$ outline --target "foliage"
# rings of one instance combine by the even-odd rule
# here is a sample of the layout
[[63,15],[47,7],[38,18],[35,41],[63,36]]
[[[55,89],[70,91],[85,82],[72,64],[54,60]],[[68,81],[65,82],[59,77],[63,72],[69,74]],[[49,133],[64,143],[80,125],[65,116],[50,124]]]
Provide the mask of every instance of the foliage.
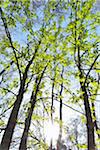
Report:
[[[99,47],[100,37],[98,33],[99,21],[100,15],[98,11],[94,11],[95,1],[93,0],[70,0],[66,1],[54,0],[47,1],[47,0],[42,1],[28,0],[2,0],[0,3],[1,25],[0,29],[2,32],[2,36],[0,33],[0,69],[1,67],[0,76],[0,129],[4,128],[7,124],[18,98],[21,89],[23,88],[22,93],[22,99],[19,106],[17,120],[18,120],[15,124],[16,127],[14,133],[13,140],[17,138],[21,140],[22,134],[16,135],[17,128],[22,133],[25,125],[25,121],[34,102],[34,108],[32,112],[31,119],[30,129],[28,137],[27,148],[30,149],[47,149],[50,145],[47,143],[44,131],[45,125],[44,125],[51,117],[52,112],[53,114],[53,120],[59,118],[58,109],[58,104],[62,102],[62,105],[75,111],[82,114],[77,118],[80,118],[84,124],[88,124],[88,117],[85,106],[84,91],[82,87],[84,87],[88,97],[88,101],[90,109],[90,113],[95,130],[95,134],[100,136],[97,118],[95,101],[96,103],[99,92],[100,68],[99,60],[100,52]],[[87,143],[80,144],[76,143],[78,149],[86,149]],[[58,124],[62,124],[62,129],[66,123],[63,117],[62,123],[58,120],[57,120]],[[73,144],[75,138],[72,133],[69,137]],[[62,78],[62,67],[64,67],[64,73]],[[61,93],[61,86],[63,86],[63,89]],[[33,133],[36,136],[32,136]]]

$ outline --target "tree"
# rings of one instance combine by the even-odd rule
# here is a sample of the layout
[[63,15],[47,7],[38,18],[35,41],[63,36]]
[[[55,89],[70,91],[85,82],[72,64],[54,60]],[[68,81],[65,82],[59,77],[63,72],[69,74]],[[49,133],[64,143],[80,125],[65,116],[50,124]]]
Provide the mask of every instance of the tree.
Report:
[[[96,25],[93,18],[94,14],[91,13],[92,3],[93,1],[86,2],[86,1],[81,3],[80,1],[76,1],[76,4],[75,2],[71,2],[71,9],[72,7],[71,18],[72,22],[71,22],[70,26],[72,26],[72,31],[73,41],[72,41],[74,45],[73,45],[75,61],[76,65],[77,65],[79,77],[80,85],[82,93],[82,98],[83,96],[85,110],[87,122],[87,131],[88,145],[88,149],[94,150],[95,149],[95,145],[94,128],[94,124],[92,116],[92,114],[90,106],[88,91],[88,80],[92,78],[91,77],[90,73],[94,66],[96,62],[100,55],[97,50],[98,49],[97,47],[98,39],[94,37],[95,35],[93,34],[93,37],[89,32],[91,31],[92,33],[97,24]],[[91,64],[91,62],[86,64],[86,63],[83,62],[87,62],[87,58],[85,58],[87,55],[88,52],[88,58],[91,59],[91,55],[93,59],[93,55],[95,58]],[[87,27],[87,20],[90,16],[91,17],[90,22],[90,27],[88,31]],[[88,67],[89,64],[89,68],[87,72],[84,71],[84,64],[86,68],[87,67]],[[92,37],[94,41],[93,45],[89,39],[90,37]],[[88,13],[84,11],[88,8]],[[96,17],[95,19],[97,19]],[[93,52],[92,50],[93,48]]]
[[[61,0],[50,1],[44,0],[45,1],[15,0],[11,1],[7,0],[2,0],[0,5],[1,25],[3,36],[0,34],[1,65],[0,78],[0,100],[1,98],[0,107],[1,107],[0,114],[0,127],[1,131],[4,131],[1,142],[0,149],[8,150],[14,147],[21,149],[48,149],[50,146],[52,150],[54,142],[51,136],[51,146],[47,143],[44,130],[49,119],[53,126],[55,122],[59,124],[58,149],[60,146],[67,147],[63,143],[63,135],[64,125],[69,123],[66,120],[68,115],[68,111],[64,115],[64,107],[69,108],[87,118],[85,123],[87,130],[87,148],[90,150],[95,150],[97,144],[95,135],[100,137],[99,130],[99,122],[96,115],[97,115],[95,102],[97,101],[97,96],[99,92],[99,82],[100,78],[99,71],[99,37],[97,32],[99,23],[99,13],[94,8],[96,5],[93,0],[67,0],[69,1]],[[78,138],[79,132],[75,129],[75,138],[74,142],[78,150],[79,147]],[[17,129],[22,132],[17,134]],[[36,133],[41,133],[39,137]],[[59,109],[57,104],[57,103],[59,104]]]
[[47,65],[46,65],[43,70],[40,77],[36,77],[36,83],[35,81],[36,84],[35,93],[33,89],[30,102],[31,105],[29,109],[28,108],[28,113],[27,117],[25,121],[25,126],[21,140],[19,150],[27,149],[27,143],[28,133],[31,122],[31,121],[33,110],[35,106],[36,101],[38,92],[39,90],[39,86],[43,77],[44,74],[47,67]]

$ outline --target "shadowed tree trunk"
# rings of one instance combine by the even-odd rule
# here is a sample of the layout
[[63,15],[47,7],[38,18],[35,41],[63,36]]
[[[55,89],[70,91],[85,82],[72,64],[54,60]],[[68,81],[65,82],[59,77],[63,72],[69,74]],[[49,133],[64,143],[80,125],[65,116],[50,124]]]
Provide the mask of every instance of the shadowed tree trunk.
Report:
[[[53,126],[53,112],[54,110],[53,111],[54,107],[53,109],[54,105],[54,95],[55,81],[56,70],[55,63],[55,59],[54,62],[54,75],[52,85],[51,98],[51,123]],[[50,146],[50,150],[52,150],[53,145],[53,141],[51,136]]]
[[88,150],[95,150],[95,143],[94,128],[94,124],[92,118],[90,107],[89,101],[88,97],[87,92],[84,86],[81,85],[82,91],[83,92],[84,92],[83,96],[84,100],[85,111],[86,115],[87,125],[86,123],[87,127],[87,131],[88,145]]
[[[62,113],[62,98],[63,86],[63,81],[62,81],[61,85],[60,96],[60,104],[59,113],[60,119],[59,117],[61,124],[60,125],[60,129],[62,130],[62,116],[63,118]],[[63,80],[64,68],[64,66],[62,66],[62,68],[61,79]],[[61,131],[61,132],[62,132],[62,131]]]
[[35,55],[37,51],[37,48],[35,52],[35,53],[31,60],[29,62],[27,66],[23,75],[23,77],[21,81],[20,86],[19,92],[16,98],[16,100],[14,104],[14,106],[12,110],[11,114],[8,121],[7,126],[4,133],[1,143],[0,148],[2,150],[9,150],[10,145],[12,138],[14,130],[16,123],[19,110],[23,97],[25,88],[25,83],[27,78],[27,74],[30,66],[32,64],[33,60],[35,57]]
[[18,114],[20,107],[23,97],[25,90],[25,84],[27,77],[29,69],[35,57],[38,50],[38,48],[41,43],[41,42],[40,40],[38,44],[35,48],[35,51],[31,59],[28,63],[28,64],[25,69],[25,72],[23,73],[23,77],[21,77],[21,74],[18,62],[15,51],[15,48],[14,48],[10,33],[7,26],[6,18],[5,18],[2,10],[0,7],[1,18],[3,22],[5,29],[6,34],[9,40],[9,42],[11,46],[11,48],[12,48],[16,59],[18,71],[19,71],[20,79],[20,86],[18,94],[11,113],[6,127],[1,143],[0,148],[0,150],[9,150],[9,149],[11,142],[15,127],[17,119]]
[[[80,52],[80,48],[78,46],[78,67],[80,74],[79,76],[80,80],[81,89],[83,93],[83,96],[85,111],[87,123],[86,125],[87,127],[87,136],[88,146],[88,150],[95,150],[95,141],[94,128],[95,124],[96,125],[94,121],[93,123],[91,108],[90,110],[89,97],[87,92],[86,85],[87,79],[91,70],[99,56],[99,55],[96,57],[91,65],[91,66],[87,74],[86,73],[86,77],[85,78],[82,71],[81,66]],[[85,81],[83,82],[81,82],[81,79],[83,79],[83,76],[85,79]]]
[[[53,124],[53,111],[54,99],[54,80],[56,79],[53,79],[52,88],[52,94],[51,98],[52,96],[51,109],[51,124]],[[50,146],[50,150],[52,150],[52,145],[53,147],[52,143],[53,144],[52,138],[51,136]]]
[[[100,128],[98,127],[96,115],[95,108],[94,100],[96,100],[96,96],[97,96],[100,82],[100,75],[98,73],[98,78],[97,83],[98,83],[95,93],[95,99],[92,101],[91,106],[92,104],[93,113],[94,119],[95,117],[94,124],[95,128],[97,132],[98,137],[100,140],[100,133],[99,135],[98,130],[100,130]],[[91,97],[91,93],[89,91],[90,95]]]
[[27,144],[28,134],[31,122],[32,114],[36,103],[37,93],[38,93],[40,84],[44,74],[47,67],[47,64],[42,72],[41,77],[40,75],[40,79],[39,77],[37,78],[36,79],[36,83],[35,81],[36,85],[36,91],[35,92],[33,91],[32,93],[30,102],[31,106],[28,110],[28,114],[26,120],[25,121],[25,125],[21,140],[19,148],[19,150],[27,150]]
[[[82,89],[83,95],[84,105],[85,109],[86,119],[87,123],[86,121],[87,131],[87,136],[88,146],[88,150],[95,150],[95,142],[94,129],[94,125],[92,117],[91,109],[90,108],[89,99],[86,88],[85,83],[80,81],[81,91]],[[81,69],[81,64],[80,53],[80,49],[78,46],[78,67],[80,74],[79,76],[80,80],[84,78],[82,77],[84,77]],[[85,76],[85,80],[86,82],[86,78]]]
[[[78,32],[77,34],[78,26],[77,28],[78,15],[77,17],[78,13],[77,15],[78,7],[78,3],[79,1],[77,0],[75,4],[74,3],[75,15],[75,24],[74,29],[75,29],[74,33],[72,30],[72,32],[74,35],[74,42],[75,40],[74,49],[74,58],[75,56],[76,53],[77,55],[77,61],[76,58],[73,59],[75,59],[77,67],[78,67],[79,74],[80,86],[83,93],[83,97],[85,110],[86,119],[87,133],[87,144],[88,150],[95,150],[95,142],[94,129],[94,125],[92,117],[91,109],[90,108],[89,99],[85,83],[90,72],[87,72],[89,73],[85,76],[83,71],[82,70],[82,62],[80,53],[81,49],[80,44],[77,44],[77,42],[78,40],[81,44],[82,37],[81,37],[81,33],[79,34]],[[82,24],[83,20],[82,19],[80,27],[81,25],[82,27]],[[85,81],[82,81],[82,79],[84,79],[85,77]],[[90,70],[91,72],[91,67]]]
[[93,115],[95,118],[94,125],[97,132],[98,137],[100,140],[100,133],[99,135],[98,130],[100,130],[100,128],[98,126],[96,118],[95,107],[94,102],[92,102],[92,108],[94,109],[93,114]]
[[[60,93],[60,101],[59,114],[59,119],[60,123],[59,128],[59,134],[57,144],[57,150],[61,150],[62,146],[62,104],[63,106],[62,102],[62,98],[63,86],[63,81],[62,81],[61,86]],[[65,66],[62,66],[61,79],[61,80],[63,80],[64,67]]]

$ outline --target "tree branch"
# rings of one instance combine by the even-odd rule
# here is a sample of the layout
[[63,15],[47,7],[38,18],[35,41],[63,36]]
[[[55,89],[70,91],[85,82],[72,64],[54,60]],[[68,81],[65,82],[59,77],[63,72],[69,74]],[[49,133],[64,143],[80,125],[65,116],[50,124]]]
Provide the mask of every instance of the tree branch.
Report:
[[16,60],[16,64],[19,72],[20,80],[21,82],[21,71],[19,65],[19,64],[16,52],[15,50],[17,49],[13,46],[13,44],[9,30],[7,24],[6,17],[5,19],[4,14],[1,8],[0,6],[0,8],[1,18],[3,22],[6,34],[9,40],[11,47],[13,50],[14,55]]
[[86,83],[86,82],[91,70],[92,70],[93,67],[95,63],[100,55],[100,54],[98,55],[97,56],[91,66],[87,74],[86,75],[84,83],[84,87]]

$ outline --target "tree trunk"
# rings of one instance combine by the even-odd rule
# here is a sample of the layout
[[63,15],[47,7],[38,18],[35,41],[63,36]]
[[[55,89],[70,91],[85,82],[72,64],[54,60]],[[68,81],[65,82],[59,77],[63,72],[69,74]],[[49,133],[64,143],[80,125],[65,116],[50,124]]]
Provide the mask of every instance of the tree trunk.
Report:
[[91,113],[89,102],[87,92],[85,86],[84,87],[81,83],[81,88],[84,93],[83,92],[84,103],[86,116],[87,124],[87,132],[88,146],[88,150],[95,150],[95,142],[94,129],[94,125]]
[[[52,86],[52,90],[51,95],[52,99],[51,104],[51,123],[53,126],[53,113],[54,109],[53,111],[54,103],[54,94],[55,82],[55,74],[54,76]],[[50,150],[52,150],[53,145],[53,141],[51,136],[50,143]]]
[[[33,112],[34,106],[35,108],[36,98],[34,97],[34,93],[32,91],[31,102],[31,108],[28,109],[28,115],[25,121],[25,126],[21,140],[19,148],[19,150],[27,150],[27,144],[28,132],[30,127],[32,114]],[[32,99],[33,99],[33,100],[32,101]]]
[[[80,83],[81,89],[83,93],[83,97],[85,110],[86,117],[86,121],[87,125],[86,123],[87,129],[87,140],[88,150],[95,150],[95,142],[94,129],[94,125],[92,117],[92,115],[90,107],[89,100],[86,87],[85,84],[85,83],[87,79],[86,78],[88,77],[85,77],[85,82],[80,81]],[[78,45],[78,67],[80,75],[79,76],[80,80],[83,79],[84,75],[82,71],[80,52],[80,48]],[[80,40],[80,37],[77,39]]]
[[[95,118],[94,124],[96,131],[100,130],[100,128],[99,128],[97,123],[96,116],[95,109],[94,110],[93,115]],[[92,108],[95,108],[94,101],[93,103],[92,101]],[[100,134],[98,132],[97,134],[99,139],[100,139]]]
[[[59,134],[57,142],[57,150],[61,150],[62,146],[63,146],[62,143],[62,100],[63,86],[63,80],[61,84],[60,95],[60,101],[59,114],[59,119],[60,123],[59,128]],[[63,79],[64,67],[65,66],[62,66],[61,79]]]
[[14,104],[14,106],[12,110],[11,114],[8,121],[7,126],[4,133],[1,143],[0,148],[0,150],[9,150],[9,149],[11,142],[14,130],[16,123],[19,110],[23,97],[25,88],[25,83],[27,78],[27,74],[30,66],[32,64],[33,60],[35,57],[35,55],[37,51],[37,49],[36,49],[34,54],[32,58],[29,62],[27,66],[26,67],[25,71],[23,75],[23,79],[21,80],[19,92],[17,96],[16,100]]
[[14,106],[9,119],[8,122],[8,123],[3,136],[0,147],[0,150],[9,150],[10,145],[12,137],[16,123],[19,109],[23,98],[24,90],[25,80],[24,82],[21,86],[19,90],[19,95],[18,93],[17,99],[14,104]]
[[36,88],[35,95],[33,90],[30,102],[31,106],[28,110],[28,115],[25,121],[25,125],[21,140],[19,148],[19,150],[27,150],[27,144],[28,134],[31,123],[32,114],[36,103],[37,93],[38,93],[40,84],[44,74],[47,67],[47,65],[46,65],[43,70],[41,75],[39,79],[39,77],[35,79],[37,80],[35,81],[36,85]]

